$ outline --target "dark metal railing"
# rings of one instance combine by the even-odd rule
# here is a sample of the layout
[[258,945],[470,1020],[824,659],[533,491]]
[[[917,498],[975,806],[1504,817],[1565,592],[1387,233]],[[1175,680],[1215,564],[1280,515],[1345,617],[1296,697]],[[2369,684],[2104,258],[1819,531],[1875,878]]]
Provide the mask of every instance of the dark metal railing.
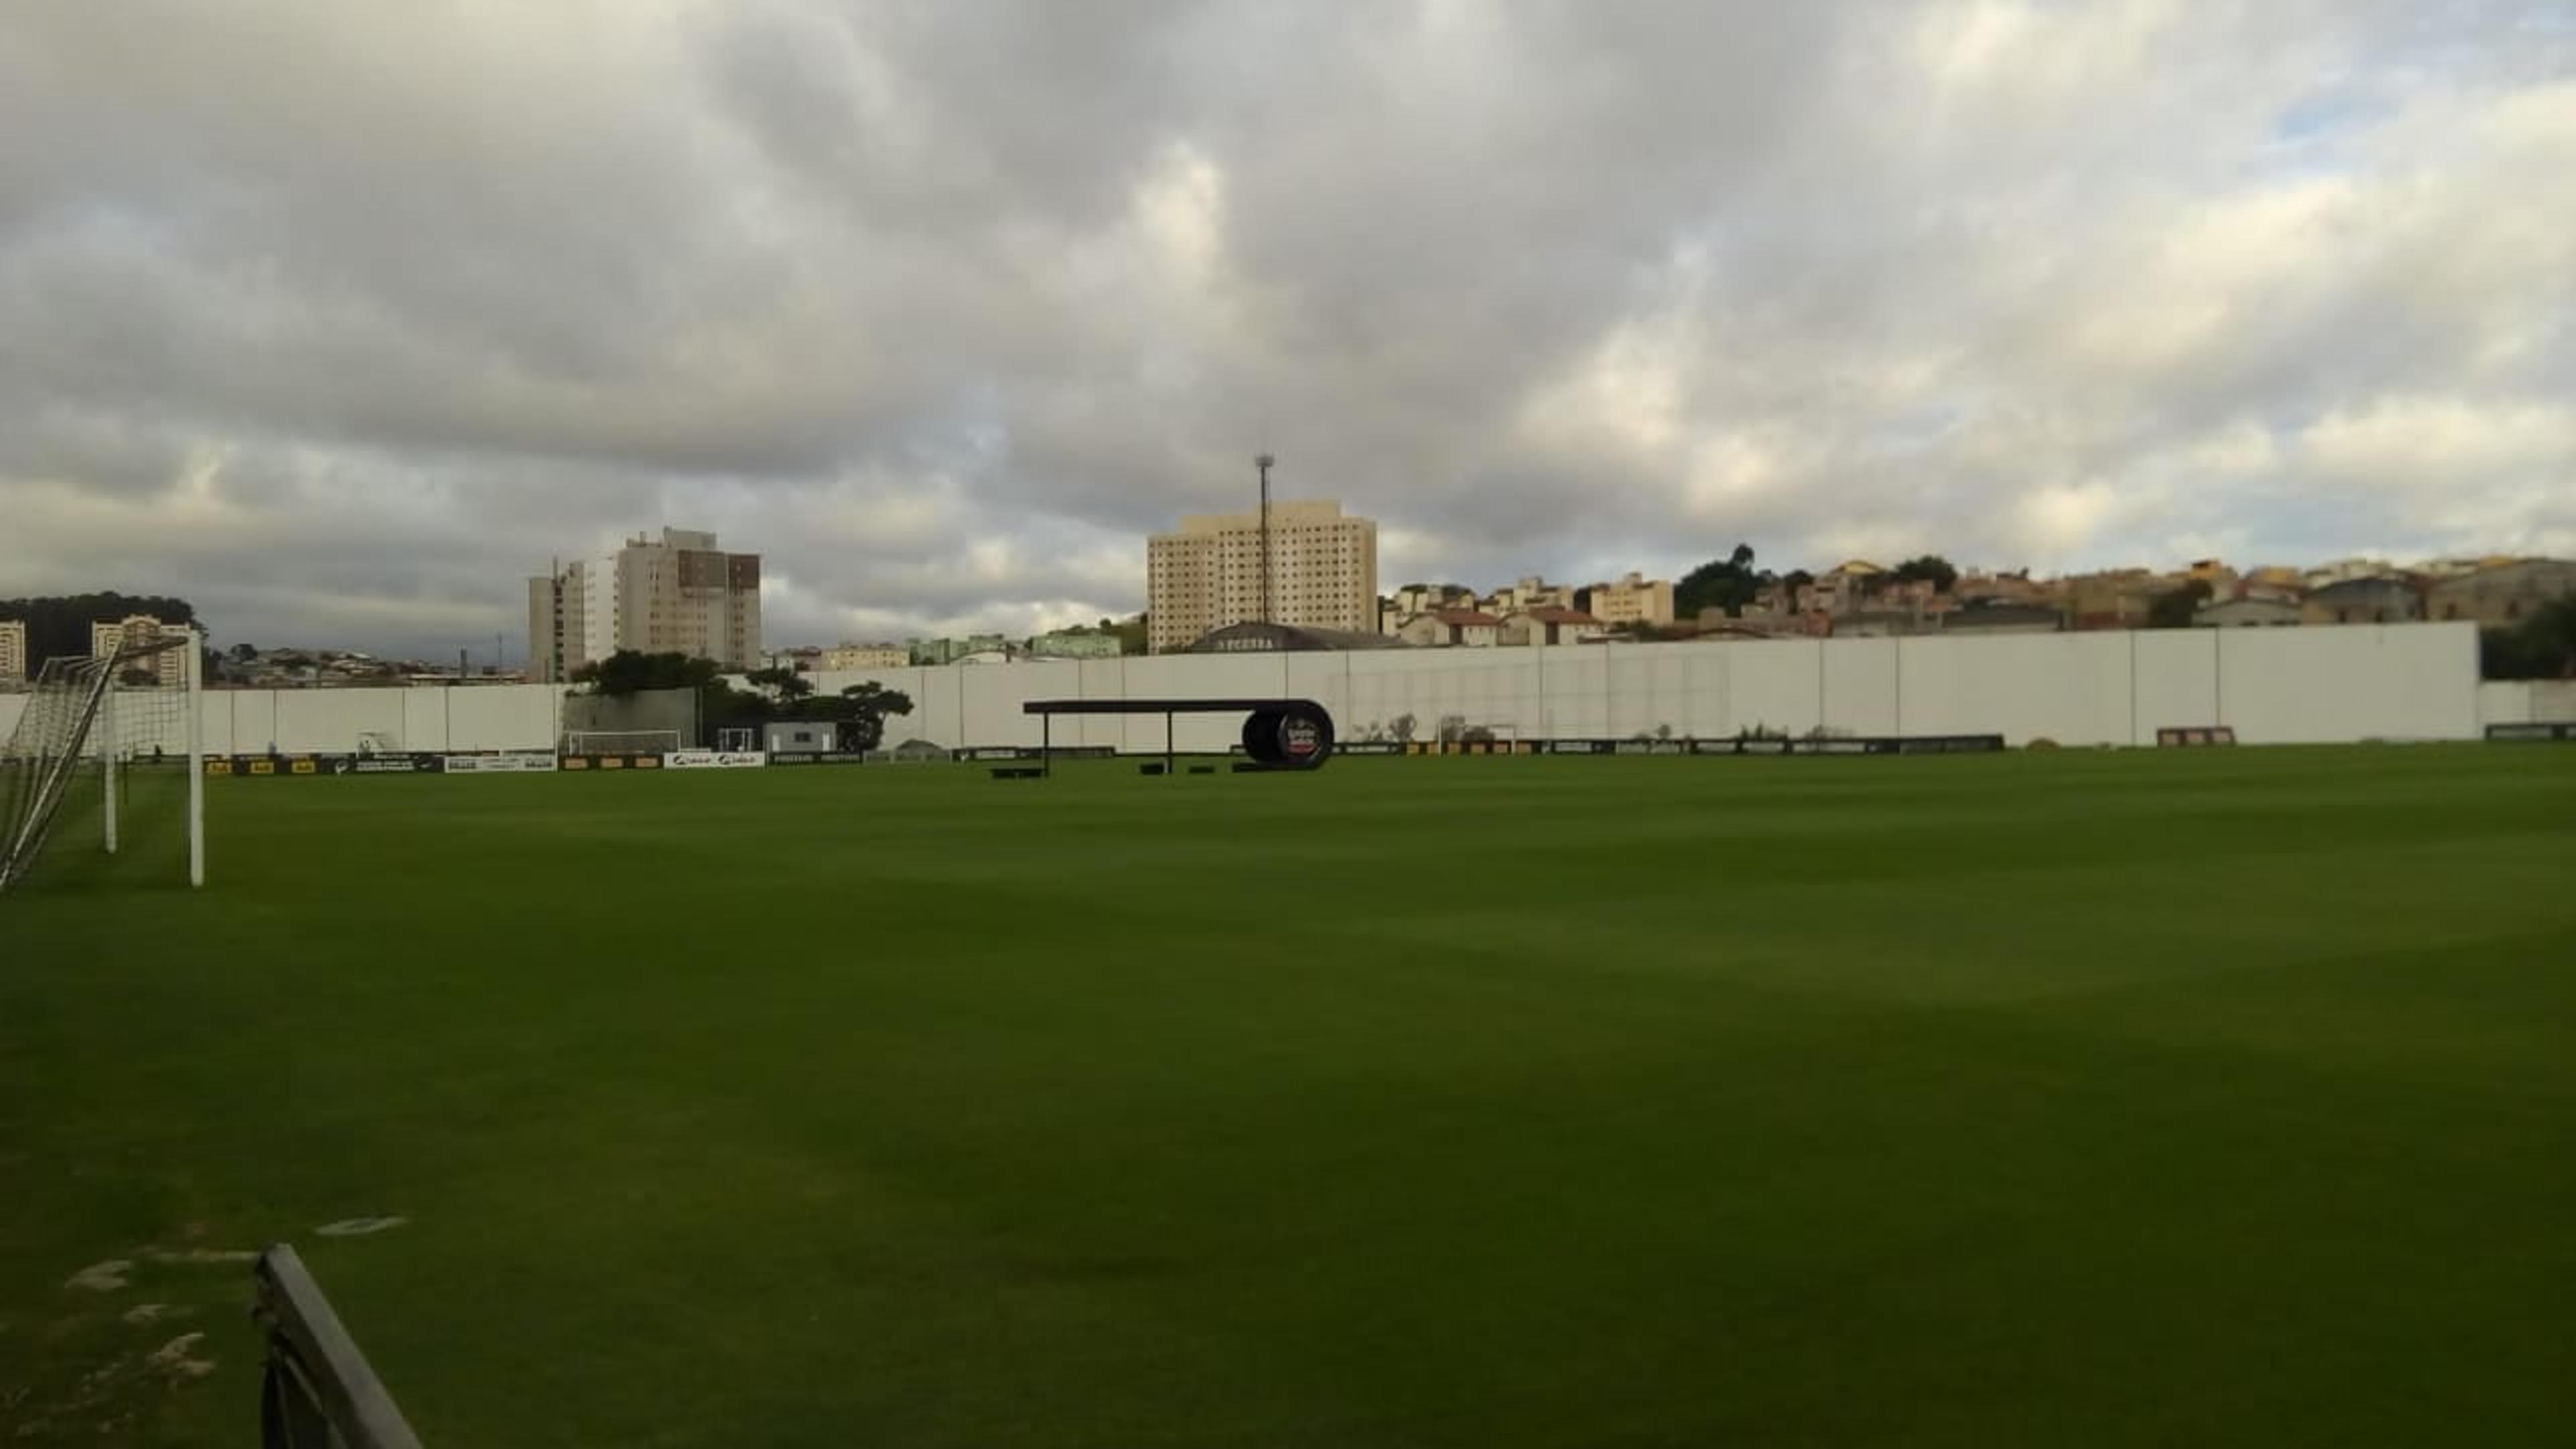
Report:
[[420,1442],[293,1248],[280,1243],[262,1252],[253,1269],[257,1295],[254,1313],[267,1347],[260,1399],[263,1449],[420,1449]]

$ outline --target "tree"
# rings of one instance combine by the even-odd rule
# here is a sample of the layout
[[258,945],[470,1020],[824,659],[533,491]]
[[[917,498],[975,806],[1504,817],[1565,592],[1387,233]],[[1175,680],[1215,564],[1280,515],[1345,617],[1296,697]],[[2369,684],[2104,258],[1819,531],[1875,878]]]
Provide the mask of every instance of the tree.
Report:
[[810,680],[785,667],[772,666],[748,672],[745,676],[746,681],[758,688],[768,691],[774,702],[791,705],[813,694],[815,687]]
[[1409,743],[1413,740],[1418,724],[1416,717],[1411,712],[1395,717],[1388,725],[1389,732],[1396,741]]
[[258,652],[255,646],[246,642],[232,645],[229,652],[234,661],[246,663],[254,661],[257,657]]
[[1754,568],[1755,553],[1750,545],[1739,543],[1725,560],[1710,560],[1687,573],[1675,586],[1675,606],[1677,615],[1694,618],[1706,608],[1720,608],[1728,617],[1740,616],[1743,608],[1752,602],[1760,590],[1760,579]]
[[914,702],[903,692],[869,681],[847,686],[840,693],[841,734],[846,748],[861,751],[877,749],[883,738],[885,720],[890,716],[910,715]]
[[1105,630],[1118,639],[1122,654],[1142,655],[1148,652],[1149,620],[1146,614],[1141,613],[1125,621],[1114,623],[1104,621]]
[[128,596],[111,590],[88,594],[0,599],[0,620],[21,619],[27,626],[28,669],[31,677],[44,662],[55,657],[87,657],[91,651],[90,627],[97,623],[115,623],[139,614],[177,625],[196,622],[195,610],[187,600],[163,596]]
[[2148,627],[2159,629],[2187,628],[2192,626],[2197,609],[2213,595],[2212,586],[2205,580],[2196,579],[2158,595],[2150,604]]
[[2565,597],[2547,603],[2519,625],[2511,628],[2488,628],[2481,632],[2481,673],[2487,679],[2576,679],[2576,597]]
[[1900,563],[1891,573],[1896,581],[1906,583],[1929,580],[1937,593],[1949,593],[1956,581],[1959,571],[1945,559],[1937,555],[1926,554]]
[[621,697],[645,690],[674,689],[704,689],[719,682],[720,667],[715,661],[693,657],[674,651],[649,654],[621,649],[604,659],[587,663],[574,672],[572,681],[590,686],[594,692],[610,697]]

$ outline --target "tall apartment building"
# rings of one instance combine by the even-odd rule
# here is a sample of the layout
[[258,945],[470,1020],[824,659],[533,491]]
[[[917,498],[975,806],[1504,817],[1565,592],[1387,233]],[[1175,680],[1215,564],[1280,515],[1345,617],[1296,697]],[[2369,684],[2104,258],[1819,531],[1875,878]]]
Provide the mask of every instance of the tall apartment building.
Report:
[[1632,571],[1615,583],[1595,584],[1589,591],[1589,606],[1586,612],[1605,625],[1627,624],[1668,625],[1675,621],[1673,586],[1669,580],[1646,580]]
[[28,671],[28,649],[26,625],[23,620],[0,620],[0,688],[12,687],[25,681]]
[[155,617],[137,614],[116,622],[94,622],[91,627],[91,657],[102,658],[116,653],[121,647],[140,650],[164,641],[178,641],[178,647],[165,648],[119,668],[120,677],[127,669],[139,669],[153,674],[157,683],[171,688],[185,685],[193,630],[188,625],[167,623]]
[[587,663],[622,650],[683,653],[742,670],[761,667],[760,556],[720,551],[714,533],[665,528],[658,540],[639,534],[608,556],[576,560],[528,581],[531,679],[559,683]]
[[1156,653],[1179,651],[1215,629],[1246,621],[1374,633],[1377,629],[1377,532],[1374,520],[1343,514],[1337,500],[1279,502],[1271,506],[1267,602],[1264,584],[1263,535],[1259,514],[1187,516],[1175,531],[1151,536],[1148,546],[1149,649]]

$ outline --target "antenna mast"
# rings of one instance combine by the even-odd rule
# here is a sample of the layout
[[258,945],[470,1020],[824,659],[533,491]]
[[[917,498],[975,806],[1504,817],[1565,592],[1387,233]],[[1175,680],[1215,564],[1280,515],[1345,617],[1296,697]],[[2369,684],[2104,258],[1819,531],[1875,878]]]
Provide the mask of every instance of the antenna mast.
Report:
[[1256,463],[1259,475],[1259,518],[1261,577],[1262,623],[1276,623],[1275,596],[1273,578],[1273,553],[1269,473],[1275,461],[1272,455],[1266,452],[1257,456]]

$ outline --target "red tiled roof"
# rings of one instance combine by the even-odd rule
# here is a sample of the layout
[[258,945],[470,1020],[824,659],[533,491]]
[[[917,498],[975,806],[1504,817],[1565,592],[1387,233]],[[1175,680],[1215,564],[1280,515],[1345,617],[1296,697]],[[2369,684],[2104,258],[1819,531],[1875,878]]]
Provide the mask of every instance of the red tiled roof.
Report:
[[1601,621],[1596,617],[1583,611],[1556,606],[1541,606],[1527,611],[1526,617],[1539,622],[1566,625],[1598,625]]
[[1501,621],[1486,613],[1471,609],[1444,609],[1434,611],[1434,617],[1442,624],[1465,627],[1498,625]]

